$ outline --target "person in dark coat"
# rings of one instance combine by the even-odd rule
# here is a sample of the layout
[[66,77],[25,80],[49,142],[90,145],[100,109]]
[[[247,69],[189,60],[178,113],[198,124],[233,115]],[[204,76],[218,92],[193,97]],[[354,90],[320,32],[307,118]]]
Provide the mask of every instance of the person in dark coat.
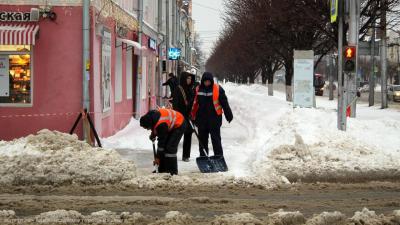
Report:
[[163,82],[162,86],[169,86],[171,95],[169,98],[173,97],[173,93],[175,92],[175,88],[178,86],[178,80],[174,74],[172,73],[169,74],[169,78],[164,84]]
[[163,173],[169,173],[172,175],[178,175],[177,153],[177,149],[180,141],[186,129],[186,123],[184,118],[182,114],[176,111],[169,109],[164,109],[162,108],[157,110],[152,110],[140,118],[140,126],[148,130],[151,130],[150,140],[155,141],[156,137],[158,138],[158,142],[156,156],[154,160],[154,164],[158,165],[158,172]]
[[223,149],[221,143],[221,139],[220,128],[222,124],[222,114],[225,114],[226,120],[230,123],[233,119],[233,115],[223,88],[217,84],[214,83],[213,76],[210,72],[205,72],[202,77],[200,85],[196,88],[195,97],[191,114],[192,119],[198,127],[199,137],[201,143],[199,147],[200,153],[201,156],[205,156],[203,149],[208,153],[208,137],[211,136],[211,140],[214,152],[214,155],[223,155]]
[[[184,116],[186,121],[188,121],[190,117],[190,114],[192,107],[194,99],[194,91],[193,86],[195,75],[191,74],[187,72],[182,72],[180,78],[180,84],[175,90],[173,99],[172,103],[173,109],[179,112]],[[193,130],[192,130],[191,126],[187,126],[184,135],[182,160],[188,163],[190,156],[191,146],[191,142]]]

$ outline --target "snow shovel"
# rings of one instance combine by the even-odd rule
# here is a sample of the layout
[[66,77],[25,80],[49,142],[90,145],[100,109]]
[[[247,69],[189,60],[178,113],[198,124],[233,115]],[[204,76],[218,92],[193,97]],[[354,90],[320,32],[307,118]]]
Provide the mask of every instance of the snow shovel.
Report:
[[151,173],[159,173],[158,167],[160,166],[156,163],[157,154],[156,153],[155,143],[156,142],[152,141],[153,153],[154,157],[154,161],[153,163],[154,167],[154,171]]
[[209,173],[224,172],[228,171],[228,168],[224,158],[224,156],[213,156],[209,157],[209,156],[205,150],[204,146],[201,142],[198,134],[192,122],[189,119],[189,122],[197,138],[205,156],[200,156],[196,158],[196,162],[199,169],[201,173]]

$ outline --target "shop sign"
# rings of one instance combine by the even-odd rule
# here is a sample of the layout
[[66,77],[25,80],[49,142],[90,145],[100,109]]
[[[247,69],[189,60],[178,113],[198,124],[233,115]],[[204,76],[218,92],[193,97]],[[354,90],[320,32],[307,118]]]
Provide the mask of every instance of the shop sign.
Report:
[[3,22],[26,22],[31,21],[31,13],[29,12],[12,12],[0,11],[0,21]]
[[155,40],[151,38],[149,38],[148,43],[148,47],[153,50],[155,51],[157,49],[157,45]]
[[181,49],[179,48],[170,48],[168,54],[169,61],[170,60],[179,60],[181,56]]
[[8,97],[10,94],[10,89],[9,68],[9,56],[7,55],[0,55],[0,96],[3,97]]

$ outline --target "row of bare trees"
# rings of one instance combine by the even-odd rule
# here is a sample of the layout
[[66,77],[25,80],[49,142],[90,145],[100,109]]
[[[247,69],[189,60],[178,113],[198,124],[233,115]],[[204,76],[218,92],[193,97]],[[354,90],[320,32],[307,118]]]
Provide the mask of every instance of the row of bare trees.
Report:
[[[214,73],[218,78],[236,82],[247,82],[254,83],[257,76],[261,75],[263,83],[272,83],[274,73],[281,68],[285,69],[286,90],[290,90],[293,74],[293,50],[313,50],[318,57],[315,63],[315,68],[323,57],[337,50],[337,24],[330,24],[330,0],[225,0],[226,13],[224,17],[225,27],[210,56],[206,63],[206,69]],[[387,11],[389,28],[396,28],[399,21],[399,0],[361,0],[361,15],[360,40],[368,39],[370,28],[375,27],[383,11]],[[291,96],[287,95],[289,101]],[[345,30],[349,29],[345,25]]]

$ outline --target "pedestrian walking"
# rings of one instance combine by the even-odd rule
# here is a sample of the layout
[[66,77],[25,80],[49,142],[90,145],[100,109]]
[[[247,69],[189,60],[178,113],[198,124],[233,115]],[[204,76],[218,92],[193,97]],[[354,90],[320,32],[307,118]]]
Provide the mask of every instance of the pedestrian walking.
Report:
[[154,162],[154,164],[158,165],[158,172],[163,173],[169,173],[172,175],[178,175],[177,152],[178,145],[185,131],[186,127],[186,123],[182,114],[174,110],[170,109],[164,109],[162,108],[157,110],[152,110],[140,118],[140,126],[148,130],[151,130],[150,140],[155,141],[157,136],[158,141],[156,155]]
[[[173,102],[172,100],[173,109],[179,112],[184,116],[186,121],[190,118],[190,114],[192,107],[194,99],[194,91],[193,87],[195,75],[191,74],[187,72],[182,72],[180,76],[180,82],[179,86],[175,89],[175,93],[173,95]],[[183,142],[183,149],[182,160],[189,163],[191,148],[191,143],[193,130],[192,130],[191,126],[187,125],[184,133]]]
[[230,123],[233,119],[233,115],[223,88],[214,82],[212,73],[205,72],[202,77],[200,85],[196,88],[194,101],[191,116],[198,128],[199,138],[202,144],[199,145],[200,155],[205,156],[203,149],[204,148],[208,155],[208,139],[210,134],[214,153],[214,155],[218,155],[223,156],[223,149],[221,143],[221,137],[220,128],[222,124],[222,114],[225,114],[226,120]]
[[169,98],[172,98],[173,96],[174,91],[175,93],[175,89],[178,85],[178,80],[174,74],[173,73],[169,73],[169,78],[166,82],[161,85],[164,86],[169,86],[171,95],[170,96]]

